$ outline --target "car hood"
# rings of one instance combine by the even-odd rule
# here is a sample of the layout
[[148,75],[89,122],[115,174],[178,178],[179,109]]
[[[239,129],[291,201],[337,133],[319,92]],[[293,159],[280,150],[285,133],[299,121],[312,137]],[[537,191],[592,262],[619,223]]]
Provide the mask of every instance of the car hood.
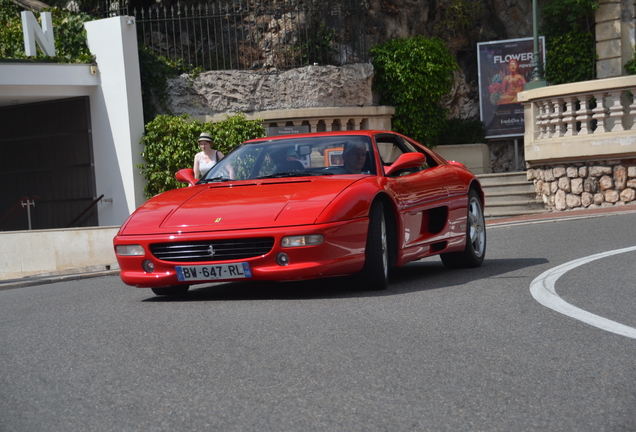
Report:
[[127,235],[180,232],[215,231],[313,224],[326,207],[335,197],[360,177],[324,177],[308,179],[281,179],[201,185],[183,188],[163,193],[151,199],[138,209],[122,227],[120,235]]

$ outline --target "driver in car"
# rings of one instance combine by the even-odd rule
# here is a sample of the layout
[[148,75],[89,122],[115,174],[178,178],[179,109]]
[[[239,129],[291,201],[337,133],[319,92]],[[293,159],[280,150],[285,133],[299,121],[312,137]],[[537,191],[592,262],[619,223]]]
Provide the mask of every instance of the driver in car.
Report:
[[342,156],[344,161],[344,168],[354,174],[358,174],[362,173],[362,169],[365,163],[367,154],[366,145],[362,143],[355,142],[353,143],[345,143]]

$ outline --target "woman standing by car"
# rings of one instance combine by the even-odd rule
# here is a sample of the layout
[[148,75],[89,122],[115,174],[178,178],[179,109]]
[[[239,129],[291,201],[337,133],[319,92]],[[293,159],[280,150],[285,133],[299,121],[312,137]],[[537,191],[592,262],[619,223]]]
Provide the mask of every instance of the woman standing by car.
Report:
[[194,177],[198,179],[205,175],[214,165],[224,158],[224,154],[218,150],[212,148],[214,142],[212,136],[208,133],[202,132],[198,140],[202,152],[197,153],[194,158],[193,168],[194,172]]

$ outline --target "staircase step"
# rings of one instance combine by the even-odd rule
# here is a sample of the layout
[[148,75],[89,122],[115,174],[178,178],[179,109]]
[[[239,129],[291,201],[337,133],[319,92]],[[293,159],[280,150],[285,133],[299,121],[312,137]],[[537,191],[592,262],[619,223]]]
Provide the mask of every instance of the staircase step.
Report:
[[524,183],[526,184],[497,185],[499,186],[482,186],[484,191],[485,195],[488,196],[495,194],[504,194],[527,193],[535,193],[535,189],[533,184]]
[[496,186],[500,186],[506,184],[513,184],[528,183],[527,176],[526,172],[522,172],[518,173],[516,172],[514,173],[483,174],[477,175],[482,187]]
[[544,213],[547,211],[543,202],[537,198],[535,188],[532,181],[527,180],[526,172],[514,172],[509,173],[481,174],[477,176],[481,183],[486,198],[485,205],[484,214],[486,218],[508,217]]
[[541,214],[549,212],[545,209],[541,210],[531,210],[527,209],[521,210],[511,210],[501,211],[495,210],[489,212],[487,208],[484,213],[484,216],[489,219],[495,218],[508,217],[521,216],[535,214]]
[[543,208],[545,204],[534,197],[525,199],[517,197],[501,197],[497,199],[489,199],[487,198],[485,203],[486,207],[493,207],[516,206],[540,207]]

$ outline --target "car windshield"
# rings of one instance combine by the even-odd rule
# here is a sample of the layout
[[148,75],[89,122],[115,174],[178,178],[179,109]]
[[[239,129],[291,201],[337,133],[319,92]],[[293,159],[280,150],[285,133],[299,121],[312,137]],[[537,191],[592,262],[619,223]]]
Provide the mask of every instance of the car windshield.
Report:
[[332,175],[345,174],[375,174],[375,161],[369,136],[343,135],[341,136],[323,136],[299,138],[269,139],[243,144],[231,152],[208,172],[201,182],[216,182],[232,180]]

